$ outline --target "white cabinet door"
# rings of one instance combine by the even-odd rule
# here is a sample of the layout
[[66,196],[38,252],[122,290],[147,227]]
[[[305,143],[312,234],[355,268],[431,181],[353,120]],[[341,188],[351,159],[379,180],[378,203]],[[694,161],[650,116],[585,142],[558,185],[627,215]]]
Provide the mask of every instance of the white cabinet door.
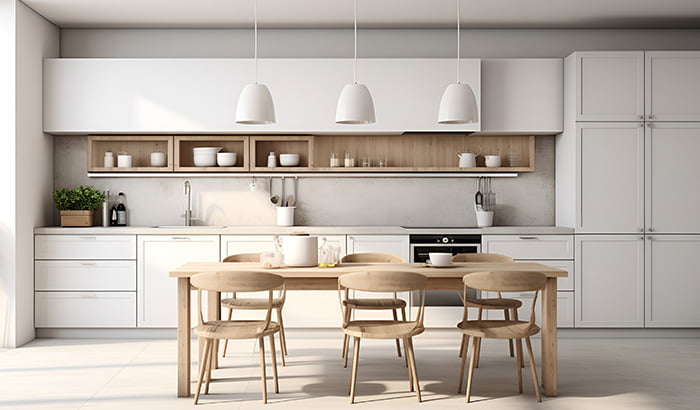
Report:
[[136,326],[136,292],[35,292],[35,327],[40,328],[132,328]]
[[576,52],[576,121],[639,121],[643,119],[644,109],[644,52]]
[[[137,327],[177,327],[177,280],[169,277],[169,272],[175,268],[187,262],[219,262],[219,235],[213,235],[171,236],[167,235],[153,235],[143,236],[139,235],[138,240],[137,267]],[[193,305],[196,309],[196,297],[193,297]]]
[[576,275],[575,298],[576,304],[575,327],[644,327],[644,240],[642,235],[608,235],[602,236],[576,235],[576,254],[575,267]]
[[672,52],[660,51],[658,52],[646,52],[645,59],[646,107],[647,120],[660,121],[700,121],[700,52],[693,51],[689,52]]
[[35,265],[35,291],[136,291],[136,262],[127,260],[123,261],[88,261],[36,260]]
[[521,260],[554,259],[573,259],[574,253],[574,244],[573,235],[524,235],[520,236],[508,235],[482,235],[482,252],[487,253],[495,253],[509,256],[514,259]]
[[515,133],[546,134],[557,134],[563,130],[563,60],[559,58],[554,59],[536,58],[515,58],[511,59],[484,59],[481,64],[482,76],[482,124],[480,134]]
[[547,266],[556,268],[564,270],[568,272],[568,276],[565,278],[557,278],[557,287],[558,291],[573,291],[575,288],[575,281],[574,260],[515,260],[518,261],[540,263]]
[[[574,328],[574,301],[575,297],[574,292],[568,291],[557,292],[557,327],[562,328]],[[529,320],[532,307],[532,302],[534,298],[534,292],[503,292],[501,297],[516,299],[520,300],[523,304],[518,310],[518,316],[519,320]],[[535,309],[535,323],[541,326],[542,311],[541,307],[542,293],[540,292],[537,299]],[[491,320],[503,320],[504,316],[503,311],[493,310],[488,310],[486,313],[486,319]],[[486,292],[486,297],[493,298],[499,297],[496,292]]]
[[386,253],[401,257],[408,262],[410,258],[409,255],[409,237],[406,235],[349,235],[347,239],[347,254],[362,253]]
[[700,123],[652,123],[647,129],[646,149],[647,153],[646,179],[647,183],[646,196],[646,227],[649,232],[660,233],[700,233],[700,189],[698,189],[698,155],[700,155]]
[[35,259],[54,259],[65,260],[80,259],[87,260],[110,259],[136,259],[136,235],[35,235]]
[[589,233],[638,233],[643,231],[644,221],[644,128],[642,122],[636,123],[579,123],[577,127],[578,178],[577,224],[575,231]]
[[221,259],[231,255],[245,253],[252,253],[271,252],[276,249],[275,238],[273,235],[221,235]]
[[700,300],[697,296],[697,291],[700,287],[700,275],[698,275],[698,255],[700,255],[700,235],[648,235],[646,240],[645,299],[645,323],[647,327],[700,327]]

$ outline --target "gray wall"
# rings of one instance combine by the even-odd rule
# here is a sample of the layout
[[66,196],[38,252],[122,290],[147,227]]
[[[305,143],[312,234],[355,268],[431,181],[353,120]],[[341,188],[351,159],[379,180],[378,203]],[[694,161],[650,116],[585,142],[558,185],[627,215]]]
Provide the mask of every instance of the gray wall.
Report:
[[[319,225],[411,225],[468,226],[476,224],[472,204],[475,187],[475,179],[375,179],[341,178],[325,179],[303,178],[298,181],[299,194],[298,224]],[[700,49],[700,30],[647,30],[641,29],[599,30],[529,30],[479,29],[462,31],[462,56],[487,58],[512,57],[564,57],[576,50],[589,50]],[[239,29],[129,29],[61,30],[61,56],[74,58],[143,57],[213,57],[252,57],[252,31]],[[55,188],[85,184],[127,193],[133,225],[175,224],[181,222],[182,205],[182,178],[86,178],[85,137],[55,137]],[[554,221],[554,138],[537,136],[536,172],[524,174],[517,178],[498,179],[493,182],[498,202],[495,223],[501,225],[552,225]],[[275,224],[274,211],[269,205],[266,181],[259,183],[262,188],[253,194],[248,188],[249,179],[219,178],[197,178],[192,181],[196,195],[195,212],[208,224],[240,225]],[[454,29],[363,29],[358,36],[360,57],[454,57],[456,41]],[[289,30],[261,30],[259,39],[260,57],[352,57],[352,31],[345,29],[293,29]]]

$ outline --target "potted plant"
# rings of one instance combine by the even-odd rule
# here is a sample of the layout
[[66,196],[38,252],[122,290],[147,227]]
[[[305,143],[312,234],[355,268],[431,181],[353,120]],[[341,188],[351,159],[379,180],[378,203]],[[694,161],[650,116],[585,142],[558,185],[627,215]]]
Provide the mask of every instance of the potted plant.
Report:
[[61,215],[61,226],[93,226],[95,210],[100,209],[105,198],[103,193],[89,186],[81,186],[74,189],[65,189],[58,190],[53,193],[55,204]]

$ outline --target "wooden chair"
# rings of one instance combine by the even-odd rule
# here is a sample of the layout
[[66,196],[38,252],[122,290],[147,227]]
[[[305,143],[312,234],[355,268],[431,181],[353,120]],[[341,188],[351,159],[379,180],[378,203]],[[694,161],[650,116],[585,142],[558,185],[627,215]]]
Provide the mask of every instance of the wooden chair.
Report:
[[[352,313],[352,309],[361,310],[392,310],[394,320],[398,320],[398,310],[401,308],[402,320],[406,321],[406,302],[398,297],[397,293],[394,292],[393,298],[344,298],[344,306],[349,308],[345,310],[348,321]],[[405,263],[404,259],[395,255],[380,253],[356,253],[344,256],[341,260],[341,263]],[[349,336],[346,334],[344,338],[342,353],[342,358],[344,358],[344,367],[347,367],[347,357],[349,346]],[[396,340],[397,355],[401,358],[401,351],[399,339]],[[406,364],[408,367],[408,362],[406,359]]]
[[[535,365],[531,345],[530,336],[537,334],[541,330],[535,323],[535,307],[539,291],[544,289],[546,278],[543,274],[536,272],[514,271],[502,271],[500,272],[477,272],[468,274],[463,277],[465,299],[467,288],[480,290],[501,292],[508,291],[515,292],[534,291],[534,297],[531,308],[529,321],[511,320],[465,320],[456,325],[467,338],[472,337],[472,348],[467,381],[466,400],[468,404],[470,399],[474,368],[480,351],[481,338],[510,339],[516,339],[520,348],[522,344],[521,339],[525,339],[537,402],[541,402],[541,398]],[[518,391],[522,394],[522,370],[523,360],[522,349],[518,349],[517,354]],[[459,380],[458,392],[461,392],[467,354],[463,354],[462,359]],[[465,304],[465,312],[467,308]]]
[[[503,310],[505,319],[509,320],[511,316],[517,321],[518,315],[517,310],[522,306],[522,302],[516,299],[512,299],[502,298],[500,291],[497,298],[463,299],[467,307],[478,308],[478,320],[482,319],[483,310]],[[455,262],[513,262],[512,258],[505,255],[489,253],[465,253],[453,256],[452,261]],[[466,336],[463,334],[459,352],[459,358],[464,356],[466,349]],[[514,357],[513,344],[513,340],[508,340],[510,357]],[[467,320],[467,310],[465,309],[462,321]],[[477,359],[476,368],[480,364]]]
[[[343,330],[346,336],[354,338],[354,345],[350,391],[350,403],[354,403],[361,338],[376,339],[403,339],[408,365],[408,372],[410,391],[416,391],[418,401],[421,402],[421,395],[412,340],[413,336],[423,333],[424,329],[423,323],[425,299],[425,290],[428,281],[426,277],[417,273],[392,271],[372,271],[368,272],[358,272],[341,275],[338,280],[338,290],[341,306],[345,311],[343,326]],[[365,292],[398,292],[421,291],[421,303],[415,321],[397,320],[350,320],[347,311],[351,309],[349,303],[341,303],[347,300],[347,290],[357,290]]]
[[[216,341],[223,339],[259,339],[263,403],[267,403],[267,392],[264,341],[264,336],[269,338],[275,393],[279,393],[276,362],[276,354],[273,335],[281,330],[279,324],[271,321],[271,314],[273,306],[273,290],[284,287],[284,280],[281,276],[264,272],[226,271],[200,273],[191,277],[191,284],[198,289],[198,296],[199,324],[194,331],[199,338],[204,340],[204,350],[200,359],[199,374],[194,404],[198,403],[202,384],[206,375],[205,394],[208,394],[210,380],[215,354]],[[264,291],[268,292],[265,320],[217,320],[205,321],[203,316],[202,297],[202,290],[220,292],[257,292]]]
[[[237,298],[235,291],[230,298],[221,299],[221,306],[228,309],[228,320],[232,319],[233,310],[263,310],[267,309],[267,300],[263,298]],[[282,353],[282,365],[286,366],[284,356],[288,354],[287,350],[285,330],[283,322],[282,311],[286,297],[286,291],[283,290],[278,297],[273,298],[273,307],[276,311],[278,322],[280,326],[280,342]],[[260,262],[260,253],[244,253],[240,254],[230,255],[223,259],[223,262],[239,263],[246,262]],[[226,339],[222,353],[223,358],[227,350],[228,341]]]

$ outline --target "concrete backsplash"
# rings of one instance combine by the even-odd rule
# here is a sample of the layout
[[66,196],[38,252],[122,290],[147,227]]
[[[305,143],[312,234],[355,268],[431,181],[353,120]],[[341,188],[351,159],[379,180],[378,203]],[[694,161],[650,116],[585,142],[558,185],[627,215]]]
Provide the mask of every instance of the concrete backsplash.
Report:
[[[420,226],[476,226],[473,208],[476,178],[318,178],[300,177],[296,182],[297,210],[296,225],[397,225]],[[88,178],[86,170],[87,158],[87,139],[83,136],[55,136],[55,188],[89,185],[101,190],[108,189],[115,195],[122,190],[127,196],[130,225],[141,226],[182,224],[185,201],[182,188],[185,178],[155,177]],[[270,192],[268,178],[256,179],[257,191],[250,191],[251,178],[203,178],[191,178],[195,224],[236,226],[243,225],[275,225],[276,213],[269,200]],[[520,174],[518,178],[492,178],[492,186],[498,199],[494,223],[498,225],[554,225],[554,136],[537,136],[536,141],[536,172]],[[292,177],[284,180],[286,196],[294,192],[295,182]],[[276,177],[272,182],[273,193],[281,194],[282,180]]]

